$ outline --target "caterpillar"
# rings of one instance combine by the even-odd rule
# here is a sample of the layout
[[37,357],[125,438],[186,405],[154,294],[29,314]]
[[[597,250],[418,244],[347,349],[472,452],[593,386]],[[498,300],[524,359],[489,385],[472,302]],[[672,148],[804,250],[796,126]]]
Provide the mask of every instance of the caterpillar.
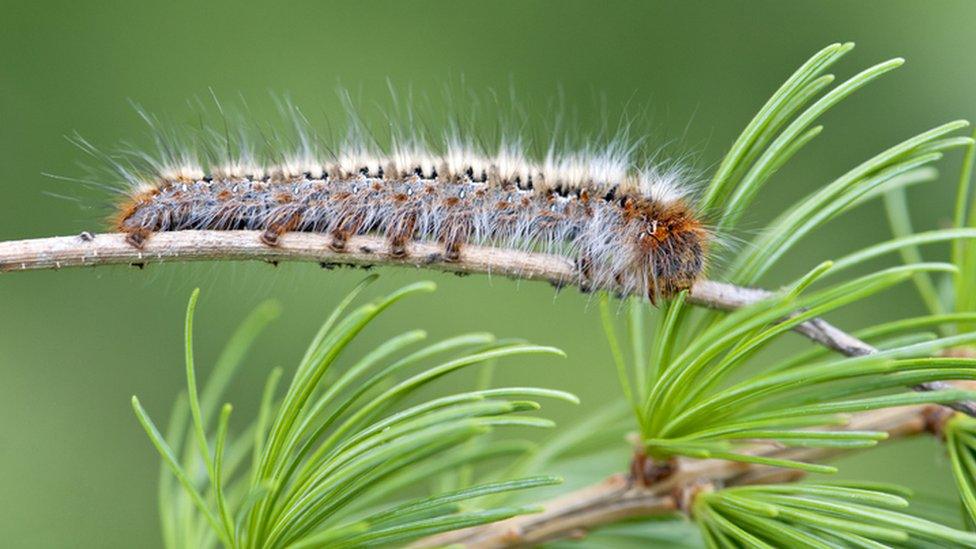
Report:
[[616,288],[657,301],[690,287],[705,271],[711,238],[692,199],[692,186],[681,169],[635,165],[631,150],[616,141],[598,150],[592,147],[561,153],[552,146],[542,160],[534,160],[516,145],[504,144],[492,155],[458,138],[449,139],[440,152],[421,145],[416,141],[382,150],[361,138],[347,139],[327,155],[319,155],[303,135],[299,153],[264,165],[244,150],[207,165],[193,161],[190,154],[172,155],[178,160],[152,163],[149,171],[136,176],[124,169],[131,186],[117,204],[111,228],[127,235],[127,243],[140,248],[156,232],[192,230],[259,230],[262,243],[274,247],[283,233],[294,231],[328,234],[331,251],[343,252],[350,237],[366,234],[381,235],[388,243],[389,255],[407,257],[414,241],[434,242],[442,247],[445,261],[463,261],[466,245],[491,246],[559,254],[573,261],[588,288]]

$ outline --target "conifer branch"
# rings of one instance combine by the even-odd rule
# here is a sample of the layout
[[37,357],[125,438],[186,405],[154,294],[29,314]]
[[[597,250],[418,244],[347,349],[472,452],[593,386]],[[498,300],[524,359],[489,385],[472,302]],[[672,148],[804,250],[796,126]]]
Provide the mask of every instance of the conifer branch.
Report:
[[[365,235],[350,238],[342,252],[332,250],[330,236],[311,233],[285,233],[274,247],[263,244],[258,231],[180,231],[157,233],[140,248],[135,248],[119,233],[93,234],[0,242],[0,272],[106,265],[133,265],[141,267],[153,263],[226,260],[258,260],[276,264],[281,261],[315,261],[324,267],[389,265],[410,266],[459,273],[479,273],[532,280],[544,280],[557,287],[576,286],[588,291],[587,282],[572,262],[561,256],[490,247],[468,246],[459,261],[447,261],[438,243],[414,242],[405,256],[391,255],[387,241],[380,237]],[[687,299],[690,303],[719,310],[737,309],[769,297],[772,292],[702,279],[691,290]],[[819,318],[797,325],[796,331],[818,343],[847,356],[860,356],[877,352],[873,347]],[[949,406],[976,418],[976,402],[958,402]],[[947,383],[931,382],[918,385],[915,389],[926,391],[947,389]]]
[[[643,486],[630,474],[616,474],[599,483],[585,487],[542,504],[543,511],[465,530],[449,532],[421,540],[410,547],[415,549],[453,545],[474,549],[532,546],[553,540],[582,537],[595,528],[628,519],[687,513],[694,496],[700,490],[740,485],[797,481],[804,477],[804,472],[761,465],[739,463],[722,460],[703,460],[679,459],[673,473]],[[944,409],[934,404],[877,410],[853,415],[843,430],[875,430],[889,433],[888,441],[902,439],[929,432],[938,433],[950,414]],[[825,448],[785,448],[774,445],[764,444],[755,446],[754,455],[809,461],[820,461],[839,455],[842,450]]]

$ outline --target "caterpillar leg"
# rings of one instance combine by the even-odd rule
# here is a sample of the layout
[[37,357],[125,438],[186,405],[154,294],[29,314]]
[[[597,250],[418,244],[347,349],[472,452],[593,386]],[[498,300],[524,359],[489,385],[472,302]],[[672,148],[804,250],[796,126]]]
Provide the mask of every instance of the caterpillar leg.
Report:
[[275,226],[264,230],[260,236],[261,242],[268,246],[273,247],[277,246],[281,235],[286,232],[282,226]]
[[647,289],[646,296],[652,306],[657,307],[658,303],[658,300],[661,296],[661,291],[659,286],[656,280],[652,280]]
[[358,233],[364,221],[362,216],[355,215],[344,218],[330,233],[331,239],[329,246],[332,251],[339,253],[345,252],[348,240],[353,236]]
[[334,252],[341,253],[345,251],[348,240],[351,235],[348,231],[338,229],[331,232],[331,240],[328,247]]
[[138,249],[142,249],[152,234],[151,230],[139,228],[141,229],[130,230],[126,232],[125,241],[132,246]]
[[459,262],[461,259],[461,254],[463,243],[457,240],[453,240],[451,241],[445,242],[445,259],[449,262]]
[[260,240],[267,245],[273,247],[278,245],[281,236],[286,232],[293,230],[298,224],[301,218],[302,208],[289,208],[285,211],[279,212],[271,217],[271,220],[260,236]]
[[579,287],[581,292],[586,293],[591,293],[597,284],[594,278],[594,267],[592,258],[588,252],[582,252],[575,262],[577,272],[579,276]]
[[[656,254],[648,269],[648,283],[647,293],[650,301],[655,305],[658,298],[669,299],[682,291],[690,289],[702,274],[703,264],[699,253],[692,249],[682,254]],[[689,248],[695,248],[695,244],[690,244]]]
[[387,231],[387,237],[389,244],[389,254],[395,258],[402,258],[408,255],[407,244],[414,238],[416,223],[416,215],[411,213],[400,217],[392,222]]
[[464,246],[469,240],[471,228],[469,220],[465,217],[459,217],[449,221],[442,232],[439,240],[443,243],[445,260],[449,262],[457,262],[461,260],[462,250]]

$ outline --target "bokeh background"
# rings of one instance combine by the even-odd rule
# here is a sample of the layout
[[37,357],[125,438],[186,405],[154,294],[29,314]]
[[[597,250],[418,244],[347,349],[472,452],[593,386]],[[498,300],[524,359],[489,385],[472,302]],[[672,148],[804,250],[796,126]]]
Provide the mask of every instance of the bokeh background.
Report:
[[[524,105],[541,105],[559,92],[579,114],[578,134],[599,131],[602,117],[593,105],[603,100],[614,111],[629,102],[647,113],[637,130],[653,142],[670,143],[699,174],[707,175],[755,111],[790,72],[818,48],[835,41],[855,40],[859,47],[835,69],[842,76],[896,55],[909,63],[833,109],[825,118],[826,132],[776,176],[746,218],[744,238],[787,204],[895,142],[950,119],[976,117],[975,3],[963,1],[702,2],[467,1],[96,2],[3,0],[0,6],[0,240],[71,234],[100,228],[110,197],[81,185],[41,175],[81,176],[82,153],[63,138],[75,132],[108,148],[122,141],[148,146],[146,130],[127,101],[132,100],[167,119],[192,123],[188,99],[244,96],[255,119],[274,112],[274,96],[287,96],[306,111],[341,118],[337,85],[361,91],[366,98],[384,96],[387,84],[436,97],[450,81],[475,91],[516,89]],[[251,414],[266,372],[275,365],[293,367],[321,318],[364,273],[351,270],[324,271],[313,265],[207,264],[8,274],[0,276],[0,538],[4,547],[151,547],[159,544],[155,502],[157,457],[130,411],[129,397],[136,393],[159,422],[183,384],[181,326],[187,296],[198,285],[203,291],[197,322],[198,361],[204,372],[239,319],[264,298],[279,299],[285,313],[261,339],[229,395],[239,421]],[[359,351],[412,326],[426,328],[434,337],[479,329],[563,347],[570,358],[524,360],[499,367],[498,381],[535,384],[577,392],[583,406],[551,405],[546,414],[567,425],[620,396],[591,298],[574,291],[555,292],[546,285],[475,276],[463,279],[431,272],[383,269],[377,291],[424,278],[436,280],[440,291],[397,307],[356,343]],[[933,500],[949,497],[951,484],[940,447],[930,439],[894,444],[845,461],[842,475],[903,482]],[[881,207],[870,203],[809,239],[767,283],[772,285],[821,261],[889,236]],[[959,153],[939,164],[944,177],[909,194],[917,228],[936,228],[949,218]],[[914,293],[907,286],[832,318],[845,327],[922,311]],[[471,385],[471,375],[446,379],[441,389]]]

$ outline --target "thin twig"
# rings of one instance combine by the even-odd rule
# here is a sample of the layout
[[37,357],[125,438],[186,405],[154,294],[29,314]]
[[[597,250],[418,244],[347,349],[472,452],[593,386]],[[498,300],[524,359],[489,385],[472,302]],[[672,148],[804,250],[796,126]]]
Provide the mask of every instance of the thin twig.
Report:
[[[797,481],[804,476],[801,472],[774,467],[718,460],[696,460],[680,459],[674,473],[646,486],[636,483],[629,475],[617,474],[597,483],[544,503],[542,512],[518,517],[495,523],[425,538],[414,544],[414,548],[436,547],[455,544],[471,549],[533,546],[552,540],[579,537],[597,527],[633,518],[666,515],[689,511],[688,506],[695,493],[703,487],[718,487],[750,484]],[[871,411],[854,415],[843,430],[872,430],[888,432],[889,440],[900,439],[939,429],[946,416],[945,409],[931,404]],[[821,461],[843,452],[837,449],[813,448],[786,448],[769,444],[755,446],[754,454],[770,457],[809,461]]]
[[[261,241],[259,231],[180,231],[154,234],[141,248],[135,248],[119,233],[97,234],[83,233],[77,236],[0,242],[0,272],[119,264],[140,265],[180,261],[237,260],[260,260],[274,263],[282,261],[313,261],[327,267],[339,265],[395,265],[421,267],[456,273],[484,273],[531,280],[544,280],[558,287],[574,285],[587,290],[587,284],[572,261],[561,256],[516,250],[474,246],[465,247],[460,261],[446,261],[441,244],[429,242],[412,242],[408,254],[396,256],[390,253],[387,241],[381,237],[366,235],[350,238],[341,252],[333,250],[331,237],[322,234],[294,232],[283,235],[276,246],[271,247]],[[773,293],[760,289],[746,288],[703,279],[691,289],[687,301],[697,305],[720,310],[736,309],[770,297]],[[847,356],[860,356],[878,352],[875,348],[820,319],[813,319],[797,326],[795,330],[814,341]],[[948,406],[976,418],[976,402],[957,402]],[[942,390],[950,387],[944,382],[927,382],[914,387],[923,391]]]
[[[852,357],[869,355],[879,352],[876,348],[819,318],[814,318],[795,327],[795,331],[824,346],[841,354]],[[718,309],[735,308],[725,306],[731,300],[730,295],[739,295],[740,307],[771,297],[773,293],[765,290],[740,287],[716,282],[706,281],[708,292],[714,292],[719,285],[726,298],[720,302],[713,299],[711,295],[705,296],[698,292],[699,284],[690,291],[689,301],[699,305]],[[916,391],[934,391],[952,389],[950,382],[932,381],[912,386]],[[960,401],[945,405],[968,415],[976,417],[976,401]]]

